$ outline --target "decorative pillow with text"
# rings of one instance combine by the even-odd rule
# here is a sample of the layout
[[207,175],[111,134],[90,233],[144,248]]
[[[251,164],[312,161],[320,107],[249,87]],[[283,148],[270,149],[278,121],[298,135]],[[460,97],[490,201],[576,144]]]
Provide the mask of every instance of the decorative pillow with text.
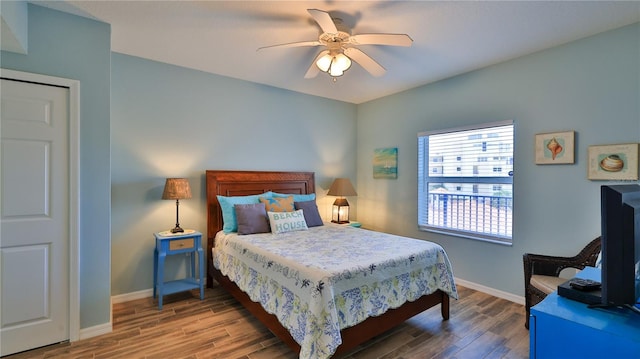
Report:
[[271,230],[271,232],[275,234],[296,231],[307,230],[308,228],[304,217],[303,210],[297,210],[290,212],[267,212],[269,219]]

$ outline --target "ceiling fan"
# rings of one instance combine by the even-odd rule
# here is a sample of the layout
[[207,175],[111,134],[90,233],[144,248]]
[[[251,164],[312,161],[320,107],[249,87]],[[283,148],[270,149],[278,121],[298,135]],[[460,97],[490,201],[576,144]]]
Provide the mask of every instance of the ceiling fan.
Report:
[[257,50],[312,46],[322,46],[326,48],[317,55],[306,73],[304,78],[315,78],[320,71],[328,73],[335,82],[337,77],[342,76],[345,71],[349,69],[353,60],[374,76],[381,76],[387,71],[372,58],[355,46],[362,45],[411,46],[413,40],[406,34],[398,34],[380,33],[351,35],[350,30],[343,25],[341,19],[331,17],[328,12],[316,9],[307,9],[309,13],[318,24],[323,32],[316,41],[308,41],[288,43],[263,47]]

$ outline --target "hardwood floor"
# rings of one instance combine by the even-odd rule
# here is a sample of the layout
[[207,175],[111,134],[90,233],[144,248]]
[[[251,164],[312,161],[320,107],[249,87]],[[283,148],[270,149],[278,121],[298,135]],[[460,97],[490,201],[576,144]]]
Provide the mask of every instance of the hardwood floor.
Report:
[[[108,334],[71,343],[61,343],[6,357],[11,359],[56,358],[175,358],[195,359],[216,358],[251,359],[297,358],[296,354],[283,344],[221,288],[206,289],[205,299],[200,302],[195,291],[166,296],[162,311],[158,311],[156,303],[150,298],[113,305],[113,332]],[[524,327],[524,306],[458,286],[460,300],[451,300],[451,318],[447,321],[442,321],[439,307],[435,307],[412,318],[408,321],[346,354],[342,359],[362,359],[375,358],[388,359],[411,358],[528,358],[529,344],[529,333]]]

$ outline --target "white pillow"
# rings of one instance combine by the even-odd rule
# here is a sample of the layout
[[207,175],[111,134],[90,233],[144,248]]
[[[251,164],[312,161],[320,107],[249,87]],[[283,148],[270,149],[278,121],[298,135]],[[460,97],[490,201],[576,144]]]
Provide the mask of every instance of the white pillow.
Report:
[[304,217],[303,210],[300,209],[293,212],[267,212],[269,219],[271,230],[274,234],[296,231],[307,230],[308,228]]

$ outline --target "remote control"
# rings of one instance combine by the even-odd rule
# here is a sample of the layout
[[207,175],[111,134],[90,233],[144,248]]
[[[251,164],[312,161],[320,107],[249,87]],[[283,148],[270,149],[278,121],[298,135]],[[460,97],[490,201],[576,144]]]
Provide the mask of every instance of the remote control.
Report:
[[584,291],[592,291],[597,290],[601,288],[601,283],[599,282],[587,279],[577,278],[573,278],[575,279],[571,279],[569,285],[574,289]]

